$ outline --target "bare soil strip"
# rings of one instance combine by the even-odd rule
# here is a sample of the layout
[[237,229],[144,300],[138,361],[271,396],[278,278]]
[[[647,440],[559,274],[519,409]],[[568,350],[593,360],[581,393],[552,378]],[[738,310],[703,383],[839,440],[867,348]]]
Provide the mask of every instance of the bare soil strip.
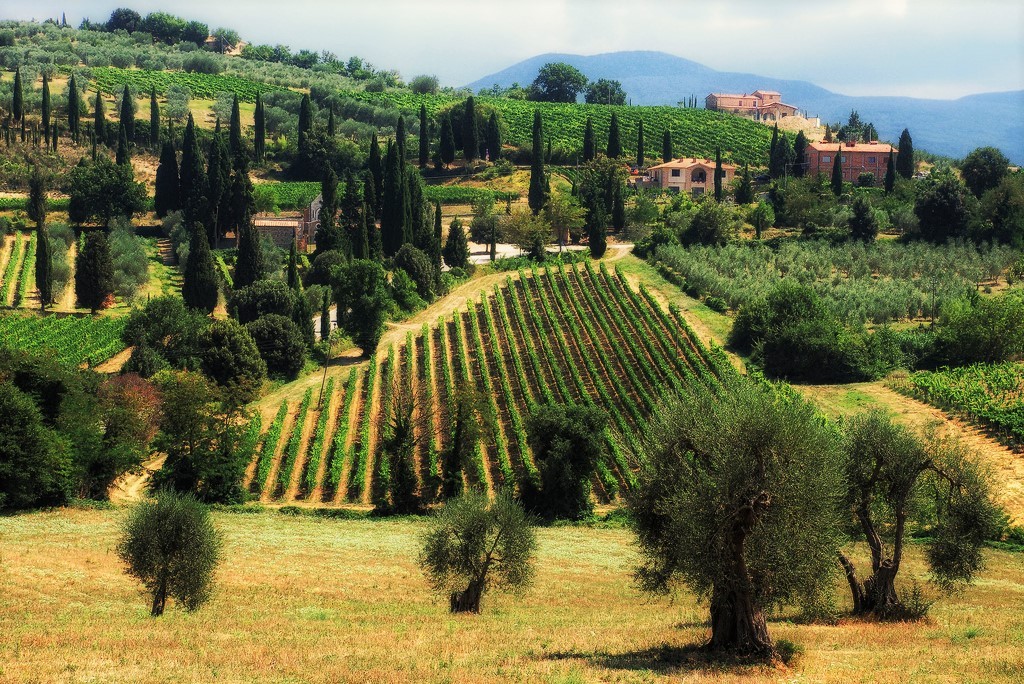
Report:
[[334,494],[333,503],[339,504],[344,501],[348,488],[352,464],[351,453],[358,429],[360,417],[364,409],[362,397],[364,388],[365,373],[361,368],[350,371],[359,374],[355,385],[352,405],[348,416],[340,416],[339,420],[348,420],[348,430],[342,452],[334,457],[343,459],[343,465],[337,488]]
[[327,412],[327,421],[324,427],[324,436],[318,468],[315,477],[315,486],[312,492],[308,493],[307,500],[311,502],[321,502],[323,497],[324,478],[328,462],[332,444],[338,421],[338,414],[344,394],[344,385],[337,382],[334,391],[328,396],[324,397],[323,410]]
[[300,406],[296,403],[291,410],[287,414],[283,422],[280,436],[276,445],[270,470],[260,496],[260,501],[265,503],[271,501],[274,491],[276,490],[278,478],[278,472],[281,466],[282,456],[294,423]]

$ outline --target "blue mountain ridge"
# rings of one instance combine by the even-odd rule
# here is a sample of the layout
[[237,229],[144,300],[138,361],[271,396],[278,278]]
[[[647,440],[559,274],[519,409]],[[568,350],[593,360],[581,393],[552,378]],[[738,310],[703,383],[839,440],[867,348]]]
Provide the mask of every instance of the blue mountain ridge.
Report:
[[897,141],[903,127],[910,130],[916,148],[959,159],[979,146],[998,147],[1014,164],[1024,164],[1024,90],[971,95],[952,100],[943,100],[893,96],[850,96],[836,93],[806,81],[779,79],[744,73],[719,71],[693,61],[662,52],[644,51],[624,51],[587,56],[555,53],[538,55],[468,84],[473,91],[497,85],[507,87],[515,83],[525,86],[532,82],[543,65],[549,62],[565,62],[577,68],[591,80],[606,78],[620,81],[632,105],[672,105],[694,94],[702,107],[705,95],[712,92],[748,93],[760,88],[781,91],[783,101],[827,122],[846,121],[851,110],[857,110],[863,120],[873,122],[883,140]]

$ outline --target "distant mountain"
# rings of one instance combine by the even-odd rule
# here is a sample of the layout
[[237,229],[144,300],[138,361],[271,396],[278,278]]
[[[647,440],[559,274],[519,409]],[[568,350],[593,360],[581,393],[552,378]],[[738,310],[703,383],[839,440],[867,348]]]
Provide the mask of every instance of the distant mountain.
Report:
[[973,95],[953,100],[941,100],[904,97],[870,96],[856,97],[835,93],[808,82],[764,77],[753,74],[718,71],[693,61],[660,52],[632,51],[585,56],[553,53],[538,55],[467,85],[474,91],[497,84],[505,88],[515,83],[525,86],[532,82],[540,68],[548,62],[565,62],[579,69],[590,79],[606,78],[620,81],[633,105],[672,105],[694,94],[702,104],[706,94],[713,92],[749,93],[759,88],[781,91],[784,102],[794,105],[825,122],[846,121],[851,110],[857,110],[863,120],[873,122],[883,139],[896,141],[904,126],[910,130],[916,148],[959,159],[978,146],[999,147],[1015,164],[1024,164],[1024,90]]

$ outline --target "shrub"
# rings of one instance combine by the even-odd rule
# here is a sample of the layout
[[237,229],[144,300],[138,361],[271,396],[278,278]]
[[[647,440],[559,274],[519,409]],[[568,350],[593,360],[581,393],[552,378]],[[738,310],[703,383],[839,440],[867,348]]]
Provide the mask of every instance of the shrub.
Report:
[[281,280],[258,280],[250,285],[237,290],[233,296],[229,307],[232,314],[240,323],[244,324],[254,321],[263,316],[272,313],[291,318],[294,309],[295,299],[291,289]]
[[270,375],[280,375],[290,379],[295,377],[305,364],[306,346],[301,332],[292,320],[282,315],[271,313],[246,324],[245,327],[253,339]]

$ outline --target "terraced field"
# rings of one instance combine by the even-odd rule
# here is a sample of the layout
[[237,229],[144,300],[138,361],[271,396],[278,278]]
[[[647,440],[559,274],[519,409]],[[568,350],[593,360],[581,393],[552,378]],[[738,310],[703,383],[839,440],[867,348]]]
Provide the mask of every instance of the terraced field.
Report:
[[458,387],[476,387],[484,401],[477,416],[481,430],[474,458],[462,471],[468,483],[490,490],[515,485],[536,468],[526,435],[526,422],[534,406],[547,402],[595,404],[609,412],[608,457],[600,466],[594,484],[598,499],[611,500],[634,480],[628,449],[664,395],[701,383],[714,385],[733,370],[721,350],[705,350],[674,306],[667,313],[645,289],[633,290],[622,275],[586,263],[585,269],[553,268],[508,279],[464,309],[416,332],[409,330],[404,343],[383,350],[367,364],[352,371],[343,383],[329,384],[320,409],[310,389],[298,403],[283,403],[261,438],[244,485],[263,501],[322,504],[369,503],[376,493],[387,491],[390,474],[377,452],[395,411],[405,401],[412,403],[417,445],[416,457],[422,493],[430,499],[442,474],[440,456],[451,440],[446,430]]

